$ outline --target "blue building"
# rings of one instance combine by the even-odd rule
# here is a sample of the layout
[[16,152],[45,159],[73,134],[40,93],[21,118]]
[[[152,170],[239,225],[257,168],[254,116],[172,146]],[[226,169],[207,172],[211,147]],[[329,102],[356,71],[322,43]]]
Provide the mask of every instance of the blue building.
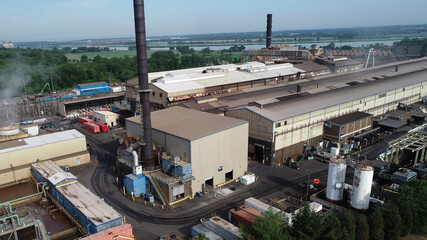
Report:
[[48,191],[52,198],[57,202],[79,223],[80,227],[84,229],[91,234],[99,232],[109,228],[119,226],[123,224],[123,217],[116,211],[79,182],[78,181],[77,177],[70,173],[64,171],[52,161],[43,161],[32,164],[31,167],[32,172],[35,178],[39,182],[47,182],[49,186],[49,190]]
[[75,85],[75,89],[72,91],[74,92],[78,95],[84,96],[93,95],[101,93],[106,93],[111,92],[111,89],[106,82],[94,82],[96,83],[91,83],[79,84]]

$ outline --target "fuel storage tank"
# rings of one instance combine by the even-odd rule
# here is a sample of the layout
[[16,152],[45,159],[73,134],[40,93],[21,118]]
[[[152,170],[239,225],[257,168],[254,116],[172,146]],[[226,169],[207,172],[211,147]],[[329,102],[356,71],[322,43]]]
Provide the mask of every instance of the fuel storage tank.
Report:
[[345,159],[341,158],[335,158],[330,160],[329,164],[328,177],[327,184],[326,197],[328,200],[337,201],[342,200],[346,173],[346,163]]
[[368,209],[369,207],[370,196],[373,178],[374,171],[373,167],[363,164],[358,164],[355,169],[354,175],[353,186],[353,193],[351,201],[351,205],[354,209],[363,210]]

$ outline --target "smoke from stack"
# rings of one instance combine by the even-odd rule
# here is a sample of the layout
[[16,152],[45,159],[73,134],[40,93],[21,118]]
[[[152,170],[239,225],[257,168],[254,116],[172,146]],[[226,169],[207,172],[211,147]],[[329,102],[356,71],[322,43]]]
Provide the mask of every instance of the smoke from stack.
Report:
[[267,14],[267,24],[266,41],[266,48],[270,48],[271,47],[272,29],[272,14]]
[[149,97],[150,91],[148,83],[148,65],[146,49],[146,32],[145,25],[144,2],[143,0],[134,0],[134,13],[135,25],[136,43],[137,53],[138,73],[138,77],[140,101],[141,129],[143,142],[145,143],[142,148],[141,159],[145,168],[148,170],[152,170],[155,165],[152,138],[152,133],[150,111],[150,106]]

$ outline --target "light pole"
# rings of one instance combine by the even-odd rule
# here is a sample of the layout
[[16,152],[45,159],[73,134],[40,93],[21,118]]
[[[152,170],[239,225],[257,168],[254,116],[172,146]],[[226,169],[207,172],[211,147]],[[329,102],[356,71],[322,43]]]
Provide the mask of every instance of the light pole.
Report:
[[306,202],[308,199],[308,194],[310,178],[311,171],[307,169],[306,170],[308,174],[307,184],[306,193]]

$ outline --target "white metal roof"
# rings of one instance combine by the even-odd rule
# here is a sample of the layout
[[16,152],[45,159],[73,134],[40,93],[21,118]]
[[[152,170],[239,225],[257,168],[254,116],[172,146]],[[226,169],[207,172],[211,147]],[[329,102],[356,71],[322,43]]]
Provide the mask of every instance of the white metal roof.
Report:
[[[266,65],[262,63],[254,62],[250,62],[240,65],[236,65],[232,64],[192,69],[185,71],[180,70],[175,72],[171,72],[160,75],[158,81],[152,84],[168,93],[174,93],[183,91],[187,91],[222,85],[239,83],[267,78],[271,78],[296,74],[299,72],[305,72],[305,71],[294,67],[289,63],[270,65]],[[216,71],[204,73],[202,71],[208,69],[216,69]]]
[[40,145],[50,144],[62,141],[85,137],[85,136],[78,131],[74,129],[73,130],[62,131],[54,133],[32,137],[6,142],[0,143],[0,154],[3,153],[15,151],[33,147],[42,146]]
[[79,182],[74,183],[56,188],[56,190],[66,197],[71,203],[91,221],[97,226],[118,219],[123,218],[120,214],[93,193]]
[[391,77],[381,80],[372,81],[368,83],[345,87],[326,92],[279,103],[268,107],[260,108],[253,106],[237,108],[229,111],[241,109],[246,109],[274,122],[277,121],[286,119],[303,114],[333,106],[343,103],[351,101],[400,88],[404,88],[406,86],[427,81],[427,70],[408,73]]
[[109,111],[94,111],[95,113],[106,116],[118,116],[119,114]]
[[161,82],[157,82],[153,83],[153,85],[168,93],[180,92],[184,91],[188,91],[200,89],[204,89],[204,86],[196,82],[192,81],[188,81],[184,82],[178,83],[165,84]]
[[48,176],[48,181],[52,183],[52,185],[56,186],[59,184],[64,182],[65,181],[76,181],[78,180],[76,176],[75,176],[71,173],[63,171],[62,172],[58,172],[54,174],[49,177]]

